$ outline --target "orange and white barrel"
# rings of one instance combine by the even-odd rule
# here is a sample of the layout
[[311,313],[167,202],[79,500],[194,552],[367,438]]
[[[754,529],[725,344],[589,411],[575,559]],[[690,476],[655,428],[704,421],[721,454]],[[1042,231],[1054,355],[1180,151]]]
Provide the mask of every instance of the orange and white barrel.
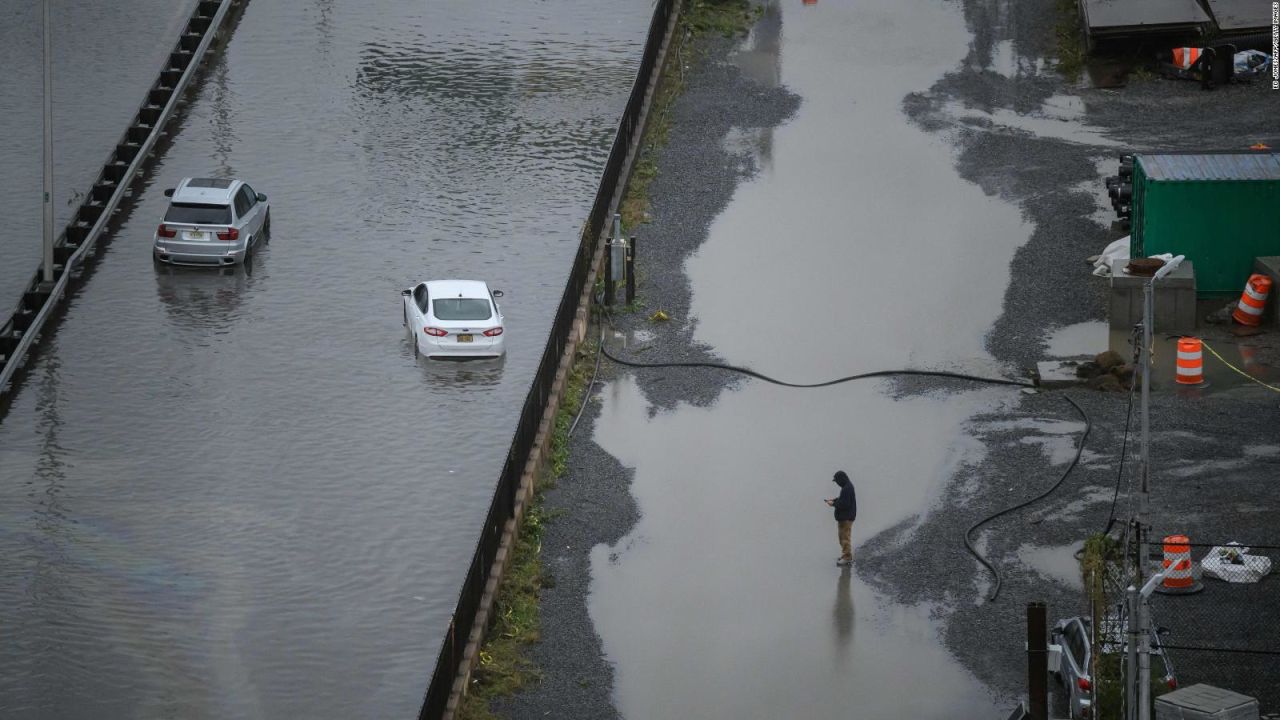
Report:
[[1261,324],[1261,319],[1272,284],[1271,280],[1268,276],[1260,274],[1252,274],[1248,280],[1236,309],[1232,313],[1233,319],[1238,323],[1249,326],[1257,326]]
[[1166,571],[1162,586],[1165,591],[1184,591],[1193,588],[1196,583],[1192,573],[1192,566],[1189,537],[1182,535],[1173,535],[1164,538],[1163,550],[1164,554],[1163,566]]
[[1203,382],[1203,351],[1201,339],[1188,337],[1179,339],[1177,345],[1176,372],[1176,383],[1186,385],[1196,385]]
[[1172,49],[1173,64],[1181,69],[1186,70],[1191,68],[1199,58],[1202,52],[1202,48],[1183,47]]

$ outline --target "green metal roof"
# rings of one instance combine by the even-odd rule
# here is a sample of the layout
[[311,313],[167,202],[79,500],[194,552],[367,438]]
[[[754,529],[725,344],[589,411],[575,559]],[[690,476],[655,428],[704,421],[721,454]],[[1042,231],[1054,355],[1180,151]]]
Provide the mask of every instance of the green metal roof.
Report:
[[1271,181],[1280,180],[1280,155],[1273,153],[1256,153],[1138,155],[1135,161],[1141,164],[1146,177],[1153,181]]

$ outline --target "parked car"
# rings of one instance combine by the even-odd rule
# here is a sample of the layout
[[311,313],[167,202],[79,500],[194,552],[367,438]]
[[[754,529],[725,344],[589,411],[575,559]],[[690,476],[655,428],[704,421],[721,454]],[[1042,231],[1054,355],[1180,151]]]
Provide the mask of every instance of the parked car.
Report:
[[177,265],[214,266],[229,266],[242,263],[248,253],[261,244],[270,241],[270,209],[266,195],[254,191],[247,183],[237,179],[185,178],[175,188],[164,190],[170,201],[163,220],[154,234],[153,256],[156,262]]
[[[1050,669],[1062,684],[1071,719],[1085,719],[1094,717],[1092,701],[1094,679],[1092,675],[1093,663],[1089,619],[1077,616],[1059,621],[1050,632]],[[1151,675],[1153,688],[1172,690],[1178,687],[1172,663],[1160,641],[1160,633],[1153,629],[1151,633]],[[1113,664],[1117,669],[1125,660],[1125,629],[1122,622],[1104,623],[1103,634],[1108,640],[1104,645],[1108,648],[1115,648],[1114,652],[1109,651],[1099,658],[1099,663]]]
[[402,291],[404,324],[413,338],[415,353],[430,358],[497,358],[505,354],[504,320],[496,299],[502,296],[502,291],[491,291],[485,282],[472,280],[440,280],[424,282]]

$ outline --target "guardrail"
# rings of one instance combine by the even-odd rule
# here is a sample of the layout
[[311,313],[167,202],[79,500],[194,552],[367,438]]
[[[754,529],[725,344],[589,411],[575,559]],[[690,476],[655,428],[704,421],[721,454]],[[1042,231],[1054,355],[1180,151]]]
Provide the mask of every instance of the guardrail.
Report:
[[214,39],[231,14],[243,7],[247,0],[199,0],[157,79],[150,88],[134,120],[111,152],[84,202],[54,244],[54,282],[43,283],[43,263],[37,270],[16,310],[0,327],[0,397],[8,392],[15,374],[59,303],[66,298],[74,270],[81,265],[96,243],[150,154]]
[[679,0],[657,0],[640,66],[603,171],[595,200],[585,223],[569,277],[551,327],[549,337],[531,387],[521,411],[520,418],[455,609],[446,633],[418,719],[437,720],[445,716],[456,678],[468,674],[466,647],[473,638],[473,630],[507,524],[515,517],[522,475],[540,432],[549,428],[547,409],[565,351],[570,341],[582,296],[594,268],[606,222],[617,205],[629,168],[629,157],[642,137],[648,95],[656,82],[661,48],[665,43]]

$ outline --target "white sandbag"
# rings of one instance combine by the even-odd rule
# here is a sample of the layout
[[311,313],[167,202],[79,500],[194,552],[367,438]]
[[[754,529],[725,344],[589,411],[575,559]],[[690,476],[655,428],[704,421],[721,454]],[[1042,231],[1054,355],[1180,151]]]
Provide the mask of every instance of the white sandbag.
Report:
[[1126,258],[1130,257],[1130,236],[1125,236],[1109,244],[1096,259],[1094,266],[1093,275],[1106,277],[1110,275],[1110,268],[1113,260]]
[[1248,554],[1249,548],[1234,542],[1224,546],[1214,546],[1200,563],[1204,575],[1234,583],[1256,583],[1271,571],[1271,561],[1269,557]]

